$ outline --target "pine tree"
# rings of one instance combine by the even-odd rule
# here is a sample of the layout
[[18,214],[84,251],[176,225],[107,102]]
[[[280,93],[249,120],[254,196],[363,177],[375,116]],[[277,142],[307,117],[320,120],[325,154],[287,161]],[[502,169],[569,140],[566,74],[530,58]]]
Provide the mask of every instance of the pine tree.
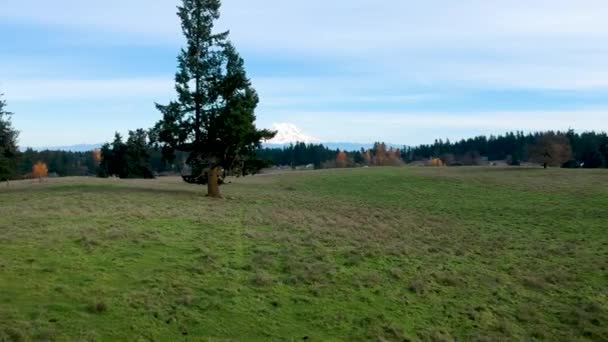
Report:
[[99,165],[98,174],[99,177],[117,176],[121,178],[139,178],[150,179],[155,177],[150,164],[150,147],[148,143],[148,134],[144,129],[139,129],[135,131],[129,131],[129,137],[126,143],[123,142],[122,137],[119,133],[115,133],[115,138],[112,144],[104,144],[101,149],[101,161]]
[[105,143],[100,150],[101,158],[98,169],[97,175],[101,178],[107,178],[112,176],[112,162],[114,158],[112,149],[110,143]]
[[112,149],[111,159],[109,160],[110,170],[110,175],[117,176],[121,178],[127,178],[128,176],[125,158],[126,152],[126,145],[123,141],[122,136],[116,131],[114,140],[111,145]]
[[608,168],[608,137],[604,137],[603,142],[599,149],[599,151],[603,158],[603,166]]
[[142,129],[137,129],[139,130],[129,132],[129,137],[126,144],[124,159],[126,174],[124,178],[138,178],[151,179],[155,178],[152,170],[150,166],[150,156],[148,142],[148,133]]
[[16,174],[18,150],[17,143],[18,132],[13,128],[10,120],[12,115],[11,112],[6,111],[6,103],[2,98],[3,94],[0,94],[0,181],[8,180],[14,178]]
[[255,126],[255,109],[258,103],[258,96],[246,75],[243,60],[228,40],[228,32],[213,33],[213,22],[219,18],[220,0],[183,0],[183,4],[178,7],[178,15],[182,22],[182,30],[186,40],[186,48],[182,49],[178,59],[178,71],[175,78],[178,100],[165,105],[156,105],[164,117],[154,128],[154,139],[163,146],[163,154],[171,163],[175,156],[175,151],[182,151],[190,154],[186,162],[191,168],[194,177],[184,178],[188,182],[207,183],[209,197],[220,197],[219,187],[221,170],[228,172],[243,165],[246,161],[254,159],[255,151],[260,145],[260,140],[273,138],[274,133],[266,130],[257,130]]

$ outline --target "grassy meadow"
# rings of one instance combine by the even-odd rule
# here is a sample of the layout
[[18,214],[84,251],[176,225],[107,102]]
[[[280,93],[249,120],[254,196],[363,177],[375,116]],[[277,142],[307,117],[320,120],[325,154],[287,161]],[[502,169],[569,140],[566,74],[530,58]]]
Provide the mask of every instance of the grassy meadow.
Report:
[[373,168],[264,175],[236,180],[222,188],[225,200],[204,198],[205,189],[170,178],[146,181],[84,178],[50,179],[44,182],[26,181],[0,185],[0,341],[58,340],[93,341],[307,340],[312,341],[342,340],[433,341],[472,340],[558,340],[565,341],[608,340],[608,171],[602,170],[467,168]]

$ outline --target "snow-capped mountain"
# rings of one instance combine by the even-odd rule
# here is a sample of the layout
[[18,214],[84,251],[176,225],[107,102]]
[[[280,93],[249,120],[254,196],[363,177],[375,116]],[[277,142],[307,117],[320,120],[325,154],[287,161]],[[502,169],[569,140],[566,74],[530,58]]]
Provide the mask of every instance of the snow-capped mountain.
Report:
[[[269,148],[283,148],[291,144],[299,142],[321,144],[330,149],[334,150],[338,149],[342,151],[357,151],[361,149],[369,149],[373,147],[374,143],[362,143],[340,142],[324,142],[316,138],[303,133],[298,127],[291,123],[275,123],[270,130],[277,131],[277,135],[272,139],[263,143],[263,146]],[[397,148],[403,147],[393,144],[386,144],[389,146]]]
[[282,145],[299,142],[310,143],[318,143],[319,140],[311,136],[305,134],[297,127],[293,124],[289,123],[275,123],[270,130],[277,131],[277,135],[272,139],[266,142],[266,144],[273,145]]

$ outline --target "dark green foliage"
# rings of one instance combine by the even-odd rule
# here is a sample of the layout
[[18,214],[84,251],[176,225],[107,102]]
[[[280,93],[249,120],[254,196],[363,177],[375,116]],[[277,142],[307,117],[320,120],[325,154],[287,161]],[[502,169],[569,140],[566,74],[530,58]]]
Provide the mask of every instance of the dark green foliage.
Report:
[[111,176],[115,170],[114,165],[115,165],[114,160],[114,155],[113,150],[110,144],[107,143],[102,146],[101,151],[101,161],[98,170],[98,177],[102,178],[106,178]]
[[[98,165],[93,153],[93,151],[83,152],[79,152],[52,150],[36,151],[30,148],[25,151],[20,153],[19,156],[16,178],[21,178],[31,172],[34,164],[39,161],[43,162],[48,166],[50,175],[62,177],[81,176],[94,176],[109,177],[108,164],[108,160],[104,160]],[[160,151],[147,145],[146,152],[150,157],[150,168],[156,173],[163,174],[180,173],[179,164],[171,165],[164,162]],[[108,155],[112,153],[112,145],[107,144],[103,154]],[[178,153],[178,160],[182,160],[186,157]]]
[[569,130],[566,135],[569,139],[575,155],[575,159],[585,168],[598,168],[605,165],[606,155],[602,151],[602,146],[606,146],[608,143],[608,136],[605,134],[600,134],[593,132],[585,132],[581,134],[577,134],[573,130]]
[[3,94],[0,94],[0,181],[11,179],[15,177],[17,172],[17,161],[18,153],[17,142],[18,132],[13,128],[10,120],[12,113],[5,110],[6,103],[2,98]]
[[[608,137],[605,133],[587,132],[580,134],[570,131],[566,133],[548,131],[525,134],[523,132],[509,133],[503,136],[480,136],[452,143],[448,140],[436,140],[434,144],[411,147],[405,146],[401,151],[401,158],[408,163],[431,158],[440,158],[449,165],[477,165],[485,158],[492,161],[503,160],[509,165],[517,166],[530,160],[526,148],[534,143],[541,137],[548,135],[555,135],[566,136],[570,139],[574,155],[574,159],[566,166],[571,167],[582,164],[586,168],[608,167]],[[312,164],[319,169],[325,161],[335,160],[339,151],[329,149],[321,145],[299,143],[281,148],[262,148],[257,153],[258,157],[275,165],[281,165],[298,166]],[[364,155],[365,150],[351,152],[347,152],[356,165],[365,165]],[[375,154],[374,148],[371,153]]]
[[473,138],[465,139],[453,143],[448,140],[444,141],[440,139],[429,145],[422,145],[415,147],[407,147],[403,149],[402,154],[403,159],[407,162],[432,158],[440,158],[446,155],[452,155],[456,157],[463,156],[469,153],[477,154],[486,157],[490,160],[504,160],[519,161],[523,159],[525,148],[527,145],[532,144],[541,133],[530,134],[526,135],[522,132],[511,132],[501,136],[478,136]]
[[220,168],[229,171],[241,164],[247,159],[253,158],[261,140],[271,138],[274,134],[266,130],[257,130],[255,126],[255,109],[258,103],[258,96],[246,75],[244,62],[228,39],[228,32],[214,34],[213,29],[214,21],[219,18],[220,0],[183,0],[182,6],[178,7],[178,14],[182,23],[182,30],[186,40],[186,46],[178,57],[178,70],[175,77],[178,100],[165,105],[157,105],[163,116],[154,129],[154,140],[162,146],[164,156],[172,163],[176,150],[188,153],[187,164],[191,167],[194,177],[198,177],[208,170],[213,170],[209,174],[210,181]]
[[581,167],[586,168],[599,168],[603,166],[604,164],[604,158],[599,150],[595,150],[587,151],[584,156],[579,159]]
[[508,165],[513,166],[519,166],[521,165],[521,161],[520,156],[519,157],[516,153],[515,155],[511,155],[507,156],[506,161]]
[[244,160],[242,164],[240,169],[235,169],[233,175],[238,176],[245,176],[250,174],[254,175],[259,173],[262,169],[267,168],[272,166],[272,164],[266,160],[262,160],[255,158],[251,158],[253,159]]
[[608,167],[608,138],[604,138],[605,142],[600,146],[599,151],[602,156],[603,160],[603,165],[604,167]]
[[125,158],[128,178],[145,178],[149,179],[154,177],[153,173],[150,166],[150,157],[147,139],[148,134],[142,129],[137,129],[139,130],[129,132],[129,137],[126,144]]
[[101,150],[101,155],[102,159],[100,165],[98,175],[102,177],[116,176],[122,178],[143,178],[148,179],[155,178],[150,163],[150,148],[147,140],[148,134],[142,129],[137,130],[129,132],[129,137],[126,143],[123,143],[121,135],[116,133],[115,138],[112,144],[105,144]]
[[35,163],[40,161],[46,164],[49,170],[49,174],[62,177],[71,176],[90,176],[95,174],[97,167],[92,151],[86,152],[54,151],[49,150],[37,151],[30,148],[20,154],[18,172],[20,177],[32,172],[32,168]]
[[317,168],[321,168],[323,163],[329,160],[335,160],[335,159],[339,151],[331,150],[322,145],[314,144],[296,143],[283,148],[264,148],[257,151],[257,158],[268,161],[273,165],[296,166],[313,164]]
[[570,160],[566,162],[562,165],[562,168],[578,168],[580,167],[580,163],[574,160]]
[[122,136],[116,132],[114,140],[111,144],[109,143],[104,144],[101,149],[101,160],[99,170],[99,176],[104,177],[117,176],[122,178],[126,178],[127,173],[125,156],[126,144],[123,143]]
[[[503,136],[480,136],[452,143],[448,140],[436,140],[434,144],[411,147],[405,146],[401,151],[401,158],[408,163],[431,158],[440,158],[449,165],[477,165],[485,158],[491,161],[504,160],[509,165],[516,166],[528,161],[527,147],[534,144],[541,137],[547,135],[555,135],[566,136],[570,139],[574,155],[572,162],[566,164],[567,167],[578,167],[595,168],[608,166],[608,137],[605,133],[587,132],[580,134],[570,131],[566,133],[548,131],[525,134],[523,132],[509,133]],[[262,148],[257,153],[259,158],[279,166],[297,166],[313,164],[319,169],[325,161],[335,160],[339,151],[326,148],[322,145],[298,143],[282,148]],[[364,155],[366,151],[347,152],[356,165],[365,165]]]
[[[257,150],[255,158],[245,159],[224,175],[238,176],[258,173],[261,169],[275,165],[290,166],[299,166],[311,164],[320,169],[325,162],[335,160],[338,152],[317,144],[310,144],[298,143],[282,148],[262,148]],[[46,151],[36,151],[29,149],[20,153],[14,178],[20,178],[31,172],[33,164],[40,161],[48,165],[50,175],[62,176],[86,176],[95,175],[99,170],[99,175],[105,177],[109,176],[107,161],[102,161],[99,169],[91,152]],[[566,168],[574,168],[583,167],[587,168],[608,166],[608,139],[604,133],[585,132],[579,135],[574,133],[567,133],[571,140],[575,158],[562,165]],[[167,163],[161,150],[148,145],[145,152],[149,155],[149,166],[156,174],[173,174],[182,172],[182,167],[190,153],[175,151],[174,163]],[[528,160],[524,152],[517,151],[523,143],[521,141],[514,145],[519,147],[508,151],[514,154],[504,158],[508,165],[520,165],[522,161]],[[402,157],[407,157],[409,162],[422,159],[422,151],[428,151],[428,147],[424,145],[416,148],[405,148]],[[455,154],[464,149],[455,148],[461,143],[454,143],[446,147],[448,143],[441,143],[445,145],[441,149],[445,156],[451,152],[456,160],[450,165],[457,165],[467,155],[459,156]],[[364,150],[347,153],[356,165],[365,165]],[[486,150],[489,155],[495,155],[492,149],[502,146],[498,141],[502,141],[503,136],[498,136],[491,150]],[[202,168],[202,177],[198,177],[201,184],[206,184],[207,180],[202,179],[206,176],[205,168]],[[112,149],[112,145],[107,145],[104,154],[108,156]],[[595,157],[596,162],[584,155]],[[471,140],[483,141],[483,137]],[[593,154],[585,152],[596,149]],[[527,141],[526,135],[522,141]],[[470,148],[477,148],[473,144]]]
[[[406,162],[410,162],[432,158],[444,158],[448,156],[453,156],[458,160],[467,155],[476,154],[486,157],[491,161],[504,160],[511,165],[519,165],[521,161],[530,161],[527,152],[527,147],[534,144],[543,136],[551,135],[564,136],[568,138],[574,154],[573,162],[577,162],[587,168],[595,168],[607,165],[608,155],[605,150],[608,143],[608,137],[607,133],[585,132],[580,134],[571,130],[567,132],[556,132],[550,131],[525,134],[521,132],[511,132],[504,135],[486,137],[482,136],[458,141],[453,143],[448,140],[436,140],[434,144],[411,147],[405,147],[402,151],[402,157]],[[567,165],[574,165],[572,162]]]

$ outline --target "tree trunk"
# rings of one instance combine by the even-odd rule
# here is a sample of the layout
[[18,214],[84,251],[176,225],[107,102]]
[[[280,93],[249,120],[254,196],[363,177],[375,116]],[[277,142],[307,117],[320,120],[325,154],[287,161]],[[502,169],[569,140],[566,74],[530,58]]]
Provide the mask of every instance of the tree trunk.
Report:
[[547,169],[548,167],[548,163],[544,163],[543,165],[544,169]]
[[214,167],[209,170],[208,175],[208,192],[207,196],[209,197],[216,198],[221,198],[218,179],[219,173],[219,167]]

